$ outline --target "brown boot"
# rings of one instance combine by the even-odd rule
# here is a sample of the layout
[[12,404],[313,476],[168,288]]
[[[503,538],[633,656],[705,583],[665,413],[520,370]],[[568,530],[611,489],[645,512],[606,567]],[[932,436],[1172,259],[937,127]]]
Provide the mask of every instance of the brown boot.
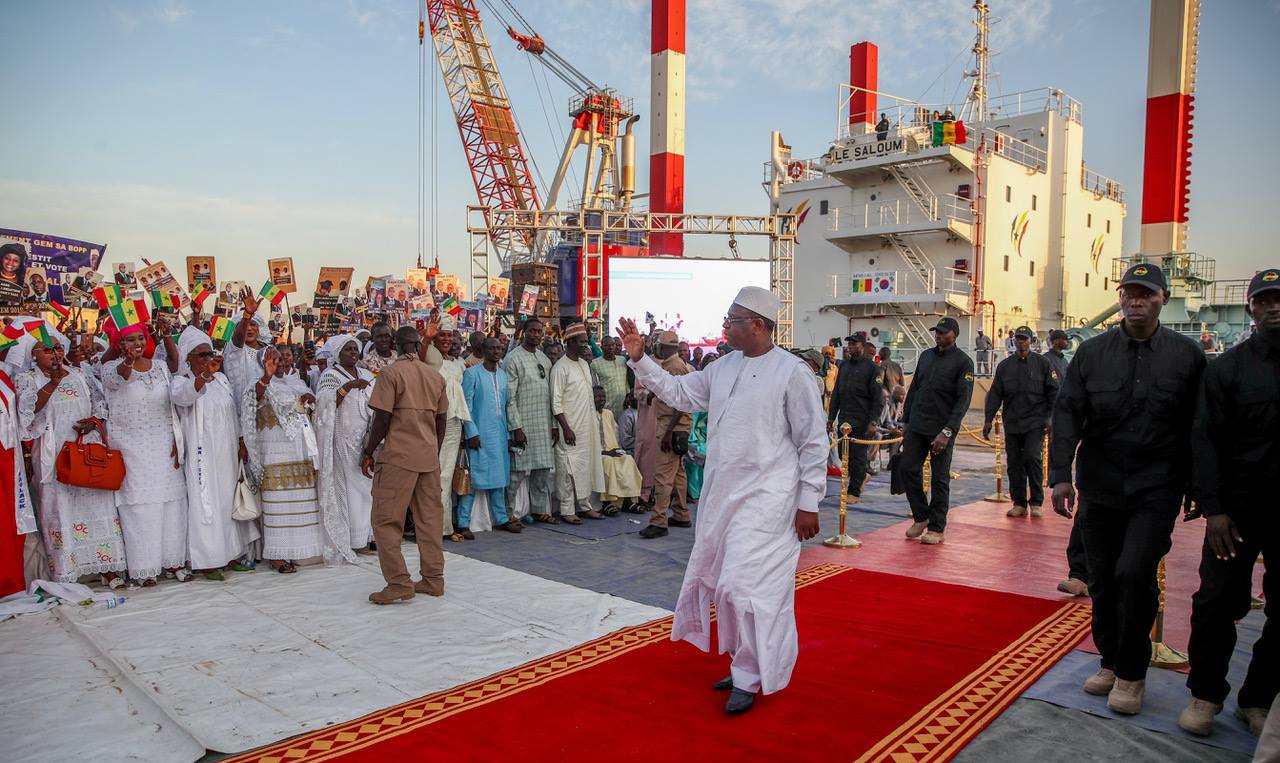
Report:
[[1088,586],[1085,582],[1075,578],[1070,578],[1060,582],[1057,586],[1058,591],[1077,597],[1088,595]]
[[392,604],[413,599],[415,595],[412,589],[409,590],[387,586],[383,590],[370,594],[368,598],[370,602],[380,605]]
[[914,540],[923,535],[928,525],[928,521],[914,522],[906,531],[905,536],[908,540]]
[[438,586],[432,585],[425,580],[421,580],[414,583],[414,592],[435,597],[440,597],[444,595],[443,585]]

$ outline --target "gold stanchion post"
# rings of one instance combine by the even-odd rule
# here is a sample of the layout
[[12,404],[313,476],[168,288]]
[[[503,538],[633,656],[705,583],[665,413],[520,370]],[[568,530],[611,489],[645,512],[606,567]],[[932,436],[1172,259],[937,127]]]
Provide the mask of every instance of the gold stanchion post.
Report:
[[1159,562],[1157,574],[1157,579],[1159,591],[1158,609],[1152,633],[1152,653],[1150,665],[1154,667],[1177,670],[1186,667],[1189,663],[1188,656],[1174,649],[1163,643],[1163,625],[1165,606],[1166,567],[1164,557]]
[[[1003,466],[1001,456],[1003,449],[1003,438],[991,442],[988,447],[993,449],[995,456],[996,491],[983,500],[998,503],[1009,502],[1008,498],[1004,491],[1003,482]],[[998,412],[994,421],[994,430],[996,434],[1002,434],[1002,412]]]
[[[840,428],[840,436],[834,445],[840,448],[841,468],[841,488],[840,499],[839,528],[837,536],[823,540],[824,546],[846,549],[862,547],[862,542],[846,533],[846,524],[848,500],[849,460],[849,449],[852,445],[850,435],[852,428],[850,424],[844,423]],[[852,447],[867,447],[859,445]]]

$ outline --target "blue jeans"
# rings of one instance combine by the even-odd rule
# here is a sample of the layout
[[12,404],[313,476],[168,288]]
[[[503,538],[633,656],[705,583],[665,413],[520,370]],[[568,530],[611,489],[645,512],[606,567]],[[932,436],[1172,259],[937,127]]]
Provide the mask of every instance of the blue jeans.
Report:
[[505,488],[500,487],[486,490],[474,490],[472,494],[458,497],[457,506],[457,529],[469,529],[475,493],[482,492],[487,494],[495,525],[500,525],[508,523],[508,516],[506,507]]

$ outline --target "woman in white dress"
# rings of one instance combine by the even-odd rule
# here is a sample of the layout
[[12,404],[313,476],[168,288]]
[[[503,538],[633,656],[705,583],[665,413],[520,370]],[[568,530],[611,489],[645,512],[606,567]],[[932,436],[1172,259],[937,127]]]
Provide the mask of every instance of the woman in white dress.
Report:
[[[240,414],[241,433],[248,456],[248,478],[259,487],[264,541],[262,554],[279,573],[297,572],[294,561],[321,556],[339,558],[350,540],[345,520],[332,506],[322,513],[317,497],[315,464],[318,454],[316,438],[306,414],[307,408],[314,404],[314,397],[298,377],[285,374],[281,360],[281,352],[272,346],[264,346],[256,354],[260,377],[250,384],[241,401]],[[342,537],[340,544],[326,542],[329,537]]]
[[170,397],[170,372],[163,362],[146,357],[147,337],[145,326],[137,324],[120,332],[118,358],[103,363],[102,378],[110,411],[109,419],[113,445],[121,450],[125,464],[125,479],[115,497],[124,532],[130,578],[144,586],[154,586],[161,572],[185,582],[193,577],[186,567],[189,556],[187,546],[187,483],[181,463],[184,447],[181,428]]
[[107,416],[107,403],[79,370],[63,364],[66,346],[34,344],[28,335],[6,357],[17,372],[19,426],[22,438],[33,443],[33,488],[38,498],[41,531],[49,562],[49,573],[56,582],[74,582],[84,575],[101,574],[103,582],[114,589],[125,585],[119,574],[126,570],[125,542],[113,492],[64,485],[56,479],[55,459],[65,443],[74,440],[78,433],[86,433],[85,441],[100,442],[96,428]]
[[223,580],[222,568],[244,571],[251,569],[237,561],[258,534],[255,522],[238,522],[231,517],[240,467],[239,420],[230,382],[220,371],[210,338],[196,327],[188,326],[182,333],[177,344],[179,370],[170,383],[170,395],[181,422],[185,447],[184,462],[188,509],[187,540],[192,568],[212,580]]
[[448,406],[445,435],[440,445],[439,461],[441,465],[441,487],[445,538],[458,543],[464,539],[462,535],[456,532],[453,523],[454,496],[452,492],[452,475],[458,459],[463,425],[471,420],[462,385],[462,377],[466,365],[453,354],[456,322],[451,316],[443,316],[440,320],[440,329],[432,341],[442,361],[438,369],[446,383]]
[[333,506],[347,518],[351,549],[367,551],[371,540],[372,480],[364,476],[360,467],[363,441],[372,414],[368,406],[374,380],[373,373],[357,365],[361,359],[359,345],[354,336],[345,334],[329,338],[317,356],[327,358],[328,366],[319,377],[317,389],[316,425],[319,449],[319,495],[322,506]]

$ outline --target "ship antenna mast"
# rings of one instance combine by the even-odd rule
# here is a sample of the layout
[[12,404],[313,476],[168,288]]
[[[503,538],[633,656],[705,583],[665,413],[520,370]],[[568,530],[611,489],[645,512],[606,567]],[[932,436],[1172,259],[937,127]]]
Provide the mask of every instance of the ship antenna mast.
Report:
[[974,80],[966,105],[967,109],[972,112],[968,115],[971,121],[981,121],[987,118],[989,67],[989,49],[988,42],[990,27],[988,16],[990,7],[982,0],[975,0],[973,8],[976,12],[975,24],[977,31],[973,48],[975,67],[969,74]]

